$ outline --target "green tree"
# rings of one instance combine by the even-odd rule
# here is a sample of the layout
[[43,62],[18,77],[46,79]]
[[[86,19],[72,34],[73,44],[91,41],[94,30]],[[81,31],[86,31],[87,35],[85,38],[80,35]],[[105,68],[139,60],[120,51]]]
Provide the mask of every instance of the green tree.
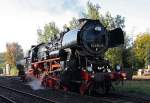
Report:
[[124,22],[125,22],[125,18],[120,15],[116,15],[115,17],[112,17],[110,12],[106,12],[104,16],[103,14],[99,12],[99,9],[100,7],[91,3],[92,2],[88,2],[87,5],[87,12],[83,12],[83,16],[88,19],[100,20],[101,22],[108,30],[120,27],[123,28],[125,27]]
[[[90,2],[87,2],[87,11],[83,12],[82,13],[83,17],[88,19],[92,19],[96,20],[100,19],[100,15],[99,10],[98,12],[99,7],[95,5]],[[69,23],[69,27],[70,29],[77,28],[79,25],[78,18],[77,20],[74,16],[71,21]]]
[[3,52],[1,53],[0,54],[0,73],[2,73],[3,69],[5,66],[5,61],[4,57],[5,53]]
[[[99,12],[99,8],[98,6],[91,3],[92,2],[87,2],[87,11],[86,11],[82,13],[84,17],[85,18],[89,19],[100,20],[101,22],[108,30],[113,29],[119,27],[123,28],[125,27],[124,22],[125,22],[125,18],[119,15],[117,15],[114,17],[112,17],[110,12],[106,12],[103,16],[103,14]],[[78,25],[78,21],[74,16],[73,19],[69,22],[70,28],[74,28],[78,27],[79,23]]]
[[4,53],[0,53],[0,64],[4,64],[4,60],[5,62],[4,58],[4,54],[6,53],[2,52]]
[[146,56],[147,54],[145,61],[146,59],[146,64],[145,62],[146,66],[150,65],[150,48],[147,48]]
[[115,67],[116,64],[122,64],[123,61],[122,60],[123,49],[121,48],[110,48],[112,49],[108,49],[108,50],[105,54],[105,58],[107,58],[110,62],[111,60],[112,66],[113,67]]
[[56,26],[55,22],[50,22],[49,24],[45,24],[43,32],[41,29],[39,29],[37,30],[38,38],[38,43],[43,43],[41,42],[46,43],[47,43],[51,40],[56,38],[54,37],[58,36],[56,35],[59,34],[59,32],[60,32],[58,27]]
[[119,15],[117,15],[114,17],[112,17],[110,12],[106,12],[106,14],[105,15],[101,15],[100,20],[101,22],[108,30],[118,28],[118,27],[123,28],[125,27],[124,22],[125,22],[125,18]]
[[144,34],[139,34],[134,42],[133,49],[136,61],[135,59],[135,66],[139,68],[143,68],[148,62],[148,59],[147,59],[149,55],[150,41],[150,34],[148,33],[142,33]]
[[78,21],[74,16],[71,21],[69,23],[69,27],[70,29],[77,28],[79,25]]
[[132,67],[133,62],[134,58],[132,47],[133,46],[129,43],[131,42],[129,37],[127,36],[125,36],[125,42],[123,47],[121,48],[123,49],[122,52],[122,61],[123,65],[125,68],[129,68]]
[[87,12],[83,12],[83,14],[85,18],[92,19],[96,20],[100,18],[100,14],[98,10],[99,10],[99,7],[98,6],[91,3],[92,2],[87,2]]

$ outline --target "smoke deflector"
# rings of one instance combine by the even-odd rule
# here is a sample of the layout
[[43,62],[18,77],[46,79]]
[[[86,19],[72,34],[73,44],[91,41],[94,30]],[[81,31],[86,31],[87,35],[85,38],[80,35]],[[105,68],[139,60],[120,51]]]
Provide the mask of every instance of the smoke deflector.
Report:
[[115,47],[119,45],[124,44],[124,34],[121,28],[116,28],[116,29],[109,31],[109,37],[108,41],[109,39],[108,47],[110,48]]

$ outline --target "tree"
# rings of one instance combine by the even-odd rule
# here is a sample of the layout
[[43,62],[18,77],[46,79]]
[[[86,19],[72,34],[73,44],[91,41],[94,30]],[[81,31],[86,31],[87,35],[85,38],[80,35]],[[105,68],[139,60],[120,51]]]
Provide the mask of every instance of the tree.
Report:
[[108,30],[118,28],[118,27],[123,28],[125,27],[124,22],[125,22],[125,18],[119,15],[117,15],[114,17],[112,17],[110,12],[106,12],[106,14],[105,15],[101,15],[100,20],[101,22]]
[[[84,18],[97,20],[100,19],[100,14],[98,10],[100,8],[98,6],[91,3],[92,2],[87,2],[87,11],[86,12],[82,12],[82,14],[84,17]],[[79,26],[78,19],[77,20],[74,16],[71,21],[69,23],[69,27],[70,29],[77,28]]]
[[[150,48],[147,48],[146,56],[147,54],[145,61],[146,59],[146,63],[144,63],[148,66],[149,65],[150,67]],[[149,68],[148,67],[148,69],[149,69]]]
[[87,2],[87,12],[84,12],[83,14],[85,18],[92,19],[96,20],[100,18],[100,14],[98,10],[99,10],[99,7],[98,6],[91,3],[92,2]]
[[144,34],[139,34],[134,42],[133,49],[136,61],[135,62],[135,66],[139,68],[143,68],[148,62],[148,59],[147,59],[149,55],[150,41],[150,34],[148,33],[142,33]]
[[111,60],[112,67],[115,67],[116,64],[122,64],[123,61],[122,60],[123,49],[121,48],[110,48],[112,49],[108,49],[108,50],[105,54],[105,58],[107,58],[110,62]]
[[108,30],[120,27],[123,28],[125,27],[124,22],[125,22],[125,18],[120,15],[116,15],[115,17],[112,17],[110,12],[106,12],[104,16],[103,14],[99,12],[99,6],[95,5],[90,2],[88,2],[87,5],[87,12],[83,12],[83,16],[88,19],[100,20],[101,22]]
[[70,29],[77,28],[79,25],[78,21],[74,16],[71,21],[69,23],[69,27]]
[[49,24],[45,24],[43,32],[41,29],[39,29],[37,30],[38,38],[38,43],[43,43],[41,42],[46,43],[47,43],[52,39],[54,39],[54,37],[58,36],[56,35],[60,33],[59,29],[56,25],[55,22],[50,22]]
[[6,63],[12,65],[10,66],[15,66],[16,65],[16,61],[20,61],[19,60],[23,59],[23,50],[21,46],[17,43],[7,43],[6,46],[5,60]]
[[0,54],[0,73],[2,73],[4,66],[5,68],[4,62],[5,62],[4,58],[4,54],[6,53],[3,52],[1,53]]
[[4,64],[4,60],[5,62],[4,58],[4,54],[6,53],[2,52],[4,53],[0,53],[0,64]]

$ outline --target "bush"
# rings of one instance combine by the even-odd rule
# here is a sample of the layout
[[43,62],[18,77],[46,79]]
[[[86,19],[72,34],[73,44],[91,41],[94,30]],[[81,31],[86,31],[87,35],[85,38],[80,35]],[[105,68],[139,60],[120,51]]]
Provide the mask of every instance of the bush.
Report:
[[12,67],[10,71],[10,75],[13,76],[17,76],[18,75],[18,71],[16,67]]

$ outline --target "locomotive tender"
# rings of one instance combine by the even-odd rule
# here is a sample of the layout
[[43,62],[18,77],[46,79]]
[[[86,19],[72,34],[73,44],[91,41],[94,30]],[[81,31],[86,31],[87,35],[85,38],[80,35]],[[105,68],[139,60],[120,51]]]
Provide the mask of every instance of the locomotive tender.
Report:
[[27,70],[26,74],[32,76],[33,76],[41,80],[43,85],[47,87],[60,88],[66,91],[68,90],[75,91],[76,91],[83,95],[85,93],[90,93],[91,91],[95,91],[100,90],[104,93],[106,93],[110,91],[113,74],[109,71],[110,67],[109,62],[105,60],[103,56],[105,52],[109,48],[116,47],[122,44],[124,44],[124,36],[123,32],[121,28],[117,28],[113,30],[108,30],[101,24],[99,20],[84,19],[80,19],[79,22],[80,22],[80,26],[78,28],[71,30],[66,31],[61,33],[59,38],[56,38],[47,44],[43,43],[40,44],[35,46],[32,46],[26,58],[26,66]]

